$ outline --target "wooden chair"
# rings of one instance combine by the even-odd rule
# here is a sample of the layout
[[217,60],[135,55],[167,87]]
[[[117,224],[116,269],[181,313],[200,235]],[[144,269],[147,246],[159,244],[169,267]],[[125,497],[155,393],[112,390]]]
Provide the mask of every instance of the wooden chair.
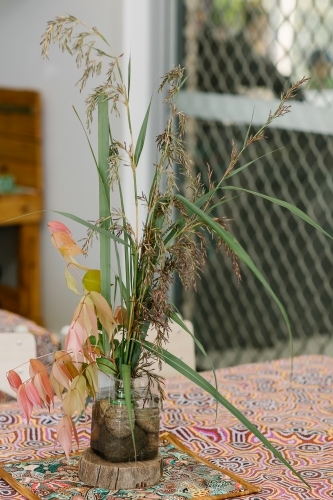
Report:
[[0,332],[0,341],[2,346],[4,346],[0,351],[0,391],[16,398],[16,394],[10,387],[5,374],[11,369],[18,367],[16,370],[23,382],[30,378],[29,371],[29,366],[26,362],[33,358],[37,358],[37,353],[35,337],[31,332]]
[[40,301],[40,236],[39,225],[41,220],[42,198],[41,117],[41,103],[39,93],[32,91],[26,91],[0,88],[0,174],[12,175],[18,187],[12,192],[0,195],[0,225],[17,226],[19,243],[18,256],[18,282],[17,287],[11,287],[0,283],[0,307],[19,314],[42,325]]

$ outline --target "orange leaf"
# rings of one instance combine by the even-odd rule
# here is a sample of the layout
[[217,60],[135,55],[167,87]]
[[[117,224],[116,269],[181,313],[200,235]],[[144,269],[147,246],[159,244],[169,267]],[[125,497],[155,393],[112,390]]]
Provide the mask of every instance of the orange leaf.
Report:
[[45,365],[40,361],[37,359],[30,359],[29,369],[30,377],[32,377],[38,373],[41,372],[47,372]]
[[18,388],[21,386],[22,382],[21,378],[14,370],[10,370],[7,374],[7,379],[13,391],[17,392]]
[[62,223],[58,221],[51,221],[47,224],[51,232],[51,233],[56,232],[63,232],[69,234],[71,234],[71,232],[68,228],[67,226],[66,226]]
[[25,384],[26,388],[26,394],[33,406],[38,407],[43,407],[43,403],[36,388],[33,384],[32,382],[28,382]]
[[65,363],[64,363],[67,369],[70,374],[72,379],[73,379],[80,374],[79,373],[77,369],[74,365],[72,361],[72,360],[70,361],[65,361]]
[[64,451],[67,458],[68,460],[69,456],[69,453],[72,447],[71,445],[72,443],[72,420],[67,416],[63,416],[65,417],[62,417],[57,426],[57,438],[60,444],[60,445]]
[[42,401],[49,406],[53,401],[53,392],[52,387],[48,378],[47,370],[45,366],[42,362],[37,359],[30,359],[29,370],[31,378],[32,376],[32,381],[35,386]]
[[57,360],[61,360],[65,362],[66,361],[72,361],[72,359],[70,355],[64,351],[56,351],[54,354],[54,359]]
[[43,372],[40,373],[41,381],[42,383],[45,391],[51,402],[53,403],[54,396],[53,392],[52,387],[48,378],[48,377],[47,373]]
[[127,312],[126,308],[119,306],[118,306],[115,311],[115,313],[114,315],[117,322],[117,324],[126,326],[127,324]]
[[64,245],[76,245],[76,243],[72,237],[67,233],[61,232],[54,232],[51,237],[51,241],[54,246],[58,249]]
[[67,256],[72,256],[82,254],[84,253],[82,249],[77,245],[74,242],[73,244],[69,244],[59,247],[59,250],[64,257]]
[[33,406],[27,395],[26,390],[25,384],[23,384],[18,388],[17,395],[17,399],[18,403],[26,418],[28,423],[29,423],[30,417],[32,412]]
[[65,388],[68,389],[70,388],[70,380],[72,380],[72,378],[67,370],[65,366],[61,366],[61,363],[58,361],[54,361],[52,368],[52,373],[54,377],[58,382],[60,384]]

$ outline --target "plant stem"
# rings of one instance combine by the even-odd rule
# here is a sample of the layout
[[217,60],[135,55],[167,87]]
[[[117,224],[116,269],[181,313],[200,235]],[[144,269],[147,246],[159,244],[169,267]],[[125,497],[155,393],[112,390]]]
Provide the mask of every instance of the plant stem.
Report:
[[[98,96],[98,163],[100,175],[99,186],[99,218],[103,229],[108,230],[110,211],[110,189],[105,189],[108,184],[108,172],[109,142],[109,130],[108,107],[108,102],[105,95]],[[101,293],[108,303],[111,304],[111,241],[106,235],[100,234],[100,261],[101,283]],[[110,350],[109,336],[103,327],[102,333],[104,352],[107,356]]]

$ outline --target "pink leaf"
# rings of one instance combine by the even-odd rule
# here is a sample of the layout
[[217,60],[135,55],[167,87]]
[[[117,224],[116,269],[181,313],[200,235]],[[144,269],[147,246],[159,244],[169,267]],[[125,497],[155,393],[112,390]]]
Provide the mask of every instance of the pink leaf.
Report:
[[77,430],[74,423],[72,419],[71,418],[72,429],[74,434],[74,438],[75,438],[77,444],[78,450],[79,452],[79,439],[78,435]]
[[28,382],[25,384],[26,388],[26,394],[33,406],[38,407],[43,407],[43,403],[36,388],[33,384],[32,382]]
[[25,384],[22,384],[19,388],[17,392],[17,399],[18,403],[26,418],[28,423],[29,423],[30,417],[32,412],[33,406],[31,402],[28,398],[27,396]]
[[86,336],[85,332],[79,322],[72,322],[69,330],[65,340],[65,352],[73,352],[75,361],[77,361],[79,353],[83,351],[83,344],[85,340]]
[[66,416],[65,416],[63,417],[62,417],[57,426],[57,438],[60,444],[60,445],[64,451],[67,458],[68,460],[69,456],[69,453],[72,447],[71,445],[72,443],[72,422],[70,417]]
[[36,359],[30,359],[29,371],[32,378],[32,381],[37,390],[40,397],[44,403],[48,406],[52,403],[54,399],[52,387],[48,378],[47,370],[44,364],[40,361]]
[[18,390],[22,383],[21,377],[13,370],[10,370],[7,374],[7,379],[12,389],[16,392]]
[[58,221],[51,221],[47,224],[51,232],[51,233],[58,232],[63,232],[69,234],[71,234],[71,232],[68,228],[67,226],[66,226],[62,223]]
[[48,403],[48,398],[41,380],[40,373],[37,373],[32,380],[35,387],[38,392],[40,398],[46,406]]

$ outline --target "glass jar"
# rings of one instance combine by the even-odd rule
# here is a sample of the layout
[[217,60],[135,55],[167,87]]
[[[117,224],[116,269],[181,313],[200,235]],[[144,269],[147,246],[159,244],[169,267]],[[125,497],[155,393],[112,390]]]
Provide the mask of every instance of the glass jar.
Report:
[[99,372],[99,389],[92,411],[91,438],[91,448],[99,455],[110,462],[122,462],[138,460],[148,460],[156,457],[158,453],[159,439],[160,405],[160,397],[148,391],[148,377],[132,378],[131,380],[132,417],[134,425],[135,450],[134,448],[126,404],[122,380]]

